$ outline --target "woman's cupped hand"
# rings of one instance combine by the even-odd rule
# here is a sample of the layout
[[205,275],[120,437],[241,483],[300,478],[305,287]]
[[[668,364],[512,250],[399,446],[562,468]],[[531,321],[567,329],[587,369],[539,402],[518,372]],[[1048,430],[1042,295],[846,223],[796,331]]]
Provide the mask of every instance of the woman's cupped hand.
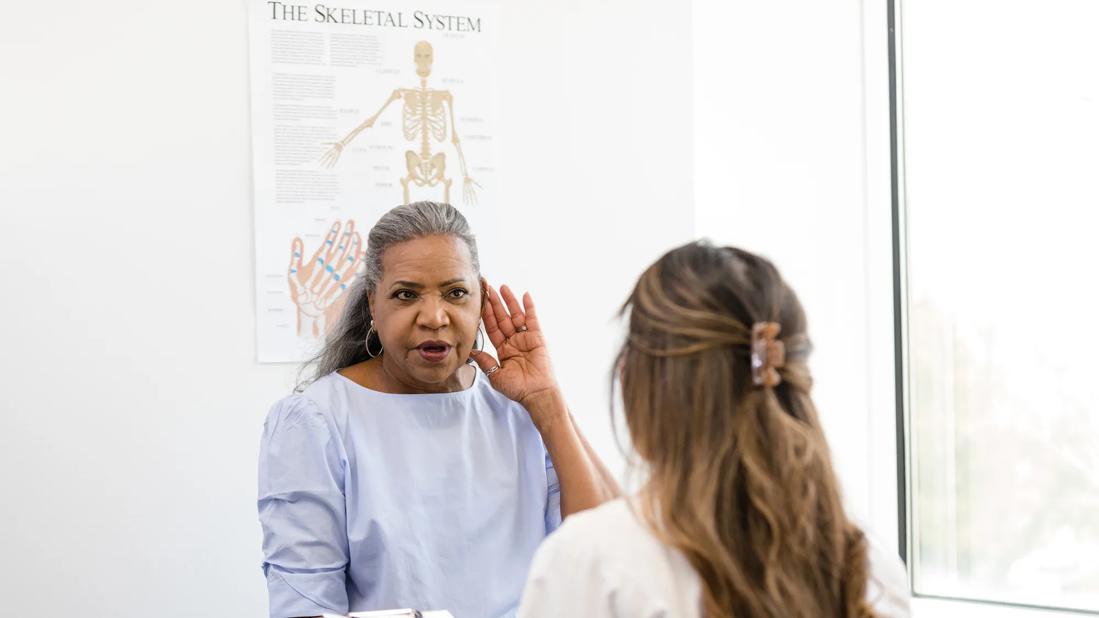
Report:
[[523,295],[522,304],[507,285],[502,285],[498,291],[486,282],[484,287],[487,298],[483,306],[482,317],[488,338],[495,349],[499,361],[484,350],[471,352],[471,357],[486,374],[496,390],[527,408],[538,426],[537,412],[539,400],[554,397],[559,394],[543,332],[539,323],[534,303],[529,292]]

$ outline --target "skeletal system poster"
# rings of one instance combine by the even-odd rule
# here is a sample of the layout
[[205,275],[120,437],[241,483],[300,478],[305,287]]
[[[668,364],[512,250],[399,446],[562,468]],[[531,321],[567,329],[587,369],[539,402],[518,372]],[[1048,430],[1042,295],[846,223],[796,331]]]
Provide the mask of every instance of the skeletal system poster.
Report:
[[314,353],[342,310],[352,286],[361,271],[367,233],[378,217],[396,205],[419,200],[449,201],[464,213],[478,237],[483,261],[491,254],[495,229],[497,151],[495,135],[495,11],[487,3],[383,4],[341,0],[339,5],[290,3],[250,0],[250,23],[258,358],[259,362],[298,362]]

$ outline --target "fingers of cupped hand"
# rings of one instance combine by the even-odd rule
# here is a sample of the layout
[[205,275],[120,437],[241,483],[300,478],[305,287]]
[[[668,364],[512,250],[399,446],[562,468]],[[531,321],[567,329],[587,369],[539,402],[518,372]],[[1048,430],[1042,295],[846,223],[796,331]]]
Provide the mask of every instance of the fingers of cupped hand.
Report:
[[489,286],[488,290],[489,294],[489,301],[492,306],[492,311],[495,325],[505,338],[515,335],[515,327],[501,297],[499,292],[493,287]]
[[494,307],[496,303],[492,301],[493,291],[489,285],[488,290],[488,302],[484,303],[482,314],[482,319],[484,323],[487,336],[494,347],[499,349],[506,340],[506,336],[500,329],[496,314]]
[[486,373],[494,367],[499,365],[498,360],[490,354],[481,350],[480,352],[472,353],[471,357],[481,370]]
[[510,322],[518,333],[528,328],[527,321],[527,317],[516,296],[508,286],[503,285],[500,290],[507,307],[510,314]]
[[488,302],[484,304],[483,317],[490,340],[497,349],[509,339],[518,333],[528,331],[539,331],[540,329],[533,300],[529,292],[523,295],[521,305],[519,300],[508,286],[502,285],[498,291],[491,286],[487,286]]
[[523,294],[523,304],[525,311],[525,317],[527,329],[534,331],[539,331],[540,327],[536,313],[536,309],[532,297],[529,292]]

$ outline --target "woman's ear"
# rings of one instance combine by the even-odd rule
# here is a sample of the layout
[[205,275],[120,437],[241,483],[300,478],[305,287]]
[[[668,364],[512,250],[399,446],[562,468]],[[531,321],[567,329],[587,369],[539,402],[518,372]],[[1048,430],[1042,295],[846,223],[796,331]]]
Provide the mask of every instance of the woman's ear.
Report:
[[374,291],[367,294],[367,300],[369,312],[372,317],[375,315],[375,307],[374,303],[375,297]]
[[480,279],[481,305],[482,310],[487,300],[488,283],[486,278],[482,276]]

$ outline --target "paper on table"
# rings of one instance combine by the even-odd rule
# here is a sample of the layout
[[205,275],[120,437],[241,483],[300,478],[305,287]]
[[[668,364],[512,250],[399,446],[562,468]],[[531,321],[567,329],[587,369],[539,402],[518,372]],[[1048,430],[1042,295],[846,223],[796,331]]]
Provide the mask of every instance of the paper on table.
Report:
[[[383,609],[376,611],[354,611],[346,616],[342,616],[335,614],[325,614],[323,618],[409,618],[417,616],[414,609]],[[423,611],[418,615],[422,618],[454,618],[454,615],[443,609],[434,609],[430,611]]]

